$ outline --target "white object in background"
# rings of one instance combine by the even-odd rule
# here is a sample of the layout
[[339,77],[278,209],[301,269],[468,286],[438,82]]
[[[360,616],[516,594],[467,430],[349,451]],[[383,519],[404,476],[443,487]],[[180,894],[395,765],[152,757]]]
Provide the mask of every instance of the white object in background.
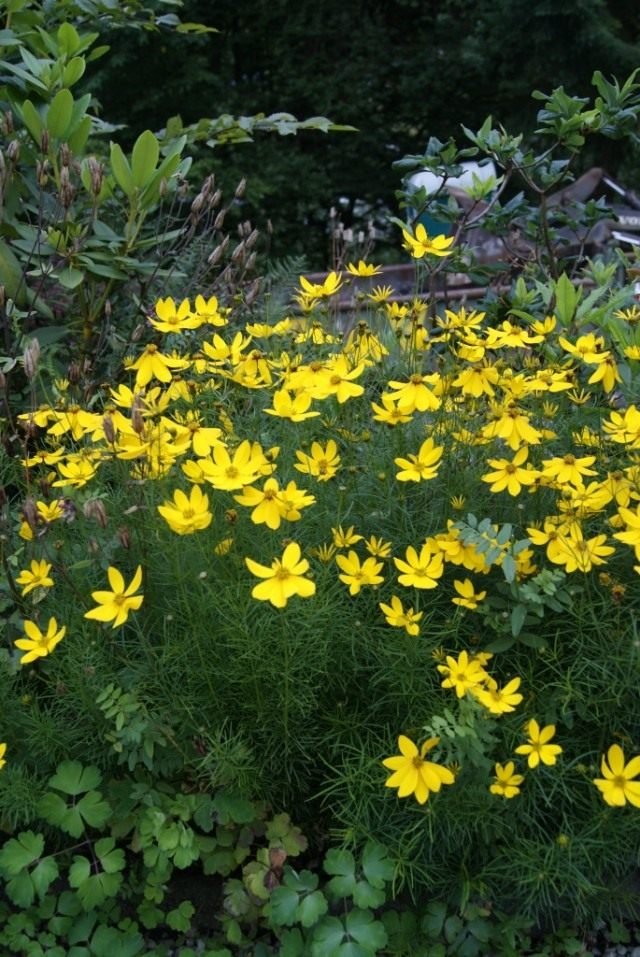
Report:
[[[445,190],[450,187],[456,187],[464,190],[473,186],[473,175],[483,182],[493,177],[497,177],[497,171],[494,162],[490,160],[482,165],[475,161],[464,162],[460,164],[463,168],[463,172],[460,176],[447,178]],[[424,170],[411,175],[408,180],[409,186],[415,190],[424,187],[428,195],[437,192],[442,184],[442,177],[428,170]]]

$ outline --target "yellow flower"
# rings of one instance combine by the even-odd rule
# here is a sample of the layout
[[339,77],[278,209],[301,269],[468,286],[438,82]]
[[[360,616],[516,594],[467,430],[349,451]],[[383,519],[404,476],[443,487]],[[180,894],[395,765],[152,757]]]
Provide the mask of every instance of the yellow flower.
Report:
[[58,466],[58,470],[62,477],[51,484],[55,487],[65,487],[81,488],[94,478],[97,473],[97,469],[95,465],[86,459],[77,459],[73,460],[69,460],[67,464],[61,462]]
[[234,539],[232,537],[228,537],[223,539],[214,546],[214,553],[219,556],[223,556],[227,554],[232,548],[234,543]]
[[395,392],[391,397],[398,405],[401,410],[406,413],[430,411],[436,411],[441,405],[440,400],[428,386],[439,382],[440,378],[437,373],[430,376],[414,373],[407,382],[391,380],[388,384],[391,390]]
[[484,687],[472,687],[471,692],[476,699],[492,714],[500,714],[513,712],[516,706],[522,702],[524,696],[517,692],[521,682],[520,677],[515,677],[500,689],[495,680],[488,676]]
[[415,234],[411,233],[408,229],[403,229],[402,233],[405,241],[404,246],[410,253],[413,258],[422,258],[426,255],[433,255],[437,257],[444,257],[452,254],[453,250],[448,249],[454,243],[454,237],[447,237],[443,234],[434,237],[430,239],[423,224],[419,223],[415,229]]
[[194,329],[200,326],[204,320],[192,313],[189,299],[184,299],[178,308],[172,297],[157,300],[155,307],[157,319],[149,318],[151,325],[158,331],[164,333],[176,333],[188,329]]
[[624,806],[627,801],[635,807],[640,807],[640,781],[632,780],[640,775],[640,756],[633,757],[626,765],[622,748],[614,743],[609,749],[606,757],[602,756],[601,771],[603,778],[592,781],[600,791],[606,803],[612,806]]
[[[273,469],[266,460],[265,455],[258,443],[253,444],[248,440],[244,440],[235,450],[232,457],[226,447],[220,445],[213,448],[212,459],[199,459],[198,464],[202,469],[205,478],[215,489],[231,491],[251,485],[263,474],[269,474]],[[264,470],[269,465],[269,471]]]
[[635,322],[640,320],[640,307],[634,304],[634,305],[628,308],[614,311],[613,316],[629,322]]
[[366,263],[361,259],[356,266],[352,263],[347,264],[346,268],[348,272],[355,276],[362,277],[369,277],[377,275],[381,272],[381,266],[376,266]]
[[392,548],[391,543],[385,541],[381,538],[371,535],[369,539],[365,540],[365,546],[367,550],[372,556],[380,558],[386,558],[390,556]]
[[317,411],[309,411],[312,401],[312,396],[304,391],[293,397],[287,389],[282,389],[274,392],[272,402],[272,407],[264,409],[266,413],[275,416],[288,419],[293,422],[299,422],[309,418],[321,414]]
[[378,303],[384,303],[392,296],[393,290],[391,286],[375,286],[367,296],[371,301]]
[[371,401],[371,407],[374,413],[373,419],[390,426],[394,426],[400,424],[410,422],[412,418],[412,413],[399,405],[391,395],[384,393],[381,396],[382,407]]
[[455,779],[451,770],[435,763],[425,760],[425,755],[440,742],[438,737],[430,738],[424,742],[419,750],[415,743],[405,736],[401,734],[398,739],[398,746],[401,754],[383,760],[383,766],[395,772],[385,780],[385,787],[398,788],[398,797],[402,798],[414,794],[418,803],[425,804],[430,794],[439,792],[443,784],[453,784]]
[[553,555],[549,549],[547,553],[550,560],[556,564],[564,565],[565,570],[568,574],[578,570],[586,574],[596,565],[606,564],[606,558],[615,552],[614,548],[605,544],[607,538],[606,534],[597,535],[588,540],[584,539],[580,526],[572,525],[569,534],[560,536],[556,539]]
[[130,612],[138,610],[142,604],[144,596],[134,594],[141,587],[142,579],[142,569],[139,564],[131,582],[127,587],[120,571],[113,566],[109,566],[107,574],[111,591],[98,591],[92,592],[92,598],[99,605],[84,614],[85,618],[103,622],[113,622],[112,628],[117,628],[126,622]]
[[337,528],[332,528],[333,541],[336,548],[346,548],[364,539],[363,536],[355,533],[353,525],[344,530],[340,524]]
[[265,524],[273,530],[279,528],[283,517],[279,497],[280,488],[278,481],[274,478],[268,478],[264,484],[262,491],[250,486],[244,488],[241,495],[234,495],[234,500],[242,505],[252,507],[251,520],[256,524]]
[[339,575],[339,579],[349,586],[349,593],[353,596],[359,593],[362,587],[380,584],[384,579],[379,573],[383,567],[383,563],[377,561],[372,557],[367,558],[362,564],[356,552],[350,549],[347,556],[340,554],[336,556],[336,562],[343,573]]
[[446,656],[446,664],[436,666],[437,670],[446,677],[441,683],[441,687],[455,689],[458,698],[464,697],[468,691],[485,682],[488,676],[482,665],[481,661],[474,657],[470,657],[464,649],[456,660],[451,656]]
[[191,489],[189,497],[183,491],[178,489],[174,493],[172,501],[166,501],[156,509],[174,532],[180,535],[187,535],[206,529],[212,522],[213,516],[209,509],[209,503],[208,496],[202,492],[199,486],[195,485]]
[[339,291],[343,284],[339,273],[333,271],[328,274],[323,283],[320,284],[312,283],[303,276],[300,276],[301,296],[309,300],[330,297]]
[[173,356],[168,356],[159,352],[157,346],[152,343],[147,345],[144,351],[134,362],[130,363],[129,368],[137,372],[135,383],[137,389],[143,388],[154,378],[166,383],[170,382],[172,378],[171,370],[184,369],[189,366],[189,361]]
[[522,489],[522,485],[532,485],[538,477],[539,473],[534,469],[529,469],[522,467],[528,458],[528,446],[524,445],[516,452],[511,461],[507,459],[489,459],[487,464],[496,470],[481,476],[481,480],[491,484],[490,491],[496,493],[506,490],[511,496],[517,496]]
[[311,475],[319,481],[327,481],[335,476],[340,465],[340,458],[335,440],[329,439],[324,447],[317,441],[312,442],[310,455],[302,451],[295,451],[298,462],[294,464],[294,468],[300,472]]
[[400,599],[396,596],[392,596],[390,605],[383,603],[379,603],[379,607],[384,614],[387,622],[391,627],[404,628],[409,635],[414,636],[419,635],[419,623],[423,616],[423,612],[414,612],[413,607],[405,610]]
[[6,765],[5,753],[6,754],[7,747],[6,743],[0,743],[0,770]]
[[463,581],[454,580],[454,587],[459,595],[453,598],[451,602],[474,611],[477,608],[479,603],[486,597],[487,591],[483,591],[475,593],[473,584],[468,578]]
[[294,542],[290,542],[286,547],[281,559],[274,559],[270,567],[263,566],[250,558],[245,557],[245,563],[252,574],[265,580],[256,585],[252,591],[251,596],[261,601],[268,601],[277,608],[283,608],[287,603],[288,599],[295,595],[302,597],[310,597],[315,594],[316,586],[314,582],[304,577],[309,568],[308,560],[301,558],[300,546]]
[[520,786],[524,780],[524,776],[519,774],[514,774],[515,768],[514,762],[507,762],[504,766],[499,763],[495,763],[495,780],[489,789],[491,793],[501,796],[507,799],[511,799],[520,793]]
[[59,627],[55,618],[51,617],[48,623],[47,632],[43,633],[35,622],[26,619],[23,626],[26,637],[17,640],[13,643],[19,649],[27,652],[20,660],[21,665],[27,664],[39,658],[44,657],[51,653],[66,633],[66,626]]
[[53,587],[54,583],[53,579],[49,575],[52,565],[45,560],[31,560],[30,569],[22,570],[16,579],[16,583],[23,586],[21,593],[23,597],[36,588],[48,588]]
[[540,474],[546,480],[552,480],[560,484],[570,483],[576,486],[583,486],[583,477],[597,475],[596,471],[588,467],[596,461],[596,456],[587,456],[577,459],[571,452],[561,457],[557,457],[543,460]]
[[535,719],[530,719],[525,729],[528,736],[527,743],[516,748],[514,753],[527,755],[528,764],[530,768],[535,768],[541,763],[551,766],[556,764],[558,755],[562,753],[561,746],[549,743],[554,736],[556,730],[555,725],[547,725],[541,729]]
[[437,587],[437,580],[442,576],[444,569],[442,552],[434,554],[431,544],[426,543],[421,547],[420,554],[412,545],[407,548],[405,554],[405,561],[394,557],[394,563],[401,573],[398,578],[398,582],[407,587],[415,587],[421,589],[431,589]]
[[402,458],[395,458],[394,463],[402,469],[396,474],[396,478],[399,482],[429,480],[437,476],[443,451],[443,446],[435,446],[433,438],[429,438],[423,442],[417,454],[409,454],[408,459]]

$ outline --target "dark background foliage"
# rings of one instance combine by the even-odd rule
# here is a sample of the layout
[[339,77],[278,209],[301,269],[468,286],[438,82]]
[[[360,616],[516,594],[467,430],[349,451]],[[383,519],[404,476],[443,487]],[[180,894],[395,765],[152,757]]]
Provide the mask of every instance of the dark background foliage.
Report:
[[[111,56],[96,64],[91,84],[107,119],[129,124],[122,138],[132,140],[143,128],[160,129],[170,115],[180,114],[185,123],[222,113],[290,112],[301,118],[320,114],[356,127],[359,132],[323,135],[311,131],[292,140],[264,137],[253,146],[224,146],[212,153],[204,148],[199,164],[203,174],[212,170],[230,189],[243,174],[250,178],[243,213],[261,227],[270,219],[273,225],[271,252],[278,257],[305,252],[312,267],[329,266],[330,248],[326,225],[329,208],[339,207],[344,224],[362,226],[369,217],[395,209],[394,191],[400,184],[391,162],[406,153],[422,153],[429,136],[461,138],[460,123],[476,129],[489,113],[513,133],[534,129],[537,106],[530,98],[534,88],[548,92],[562,83],[570,94],[590,96],[593,70],[624,79],[640,62],[640,8],[634,0],[578,0],[567,6],[552,0],[318,0],[253,0],[243,3],[236,0],[185,0],[182,18],[215,26],[220,33],[188,37],[163,33],[114,33]],[[626,143],[602,141],[584,161],[601,164],[634,188],[640,179],[640,151]]]

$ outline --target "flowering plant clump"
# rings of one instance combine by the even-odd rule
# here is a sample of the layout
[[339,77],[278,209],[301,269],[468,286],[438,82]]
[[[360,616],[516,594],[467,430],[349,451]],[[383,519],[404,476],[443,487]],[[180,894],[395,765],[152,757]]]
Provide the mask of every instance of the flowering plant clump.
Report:
[[[331,832],[383,842],[425,888],[442,890],[453,873],[478,882],[497,903],[507,885],[534,915],[551,894],[586,908],[576,890],[630,866],[631,833],[640,837],[637,757],[625,761],[619,740],[632,755],[640,749],[635,619],[640,602],[640,412],[635,399],[640,370],[629,349],[638,333],[622,308],[627,292],[604,286],[584,300],[566,275],[545,288],[520,281],[505,308],[452,309],[420,298],[401,304],[382,291],[357,300],[362,312],[347,336],[337,334],[331,312],[346,277],[336,271],[321,283],[301,279],[296,308],[264,318],[210,298],[164,297],[149,310],[148,337],[126,361],[120,380],[95,389],[88,401],[69,380],[43,378],[37,402],[18,416],[25,447],[10,465],[6,484],[22,492],[4,506],[8,559],[6,653],[9,718],[0,730],[9,765],[48,768],[53,736],[63,759],[82,728],[83,760],[105,768],[125,760],[137,773],[157,761],[167,775],[183,776],[187,793],[201,781],[229,781],[239,791],[287,808],[304,807]],[[444,258],[454,247],[445,237],[429,237],[418,228],[404,233],[414,259]],[[362,261],[348,270],[353,282],[376,273]],[[94,705],[105,693],[123,703],[104,714]],[[563,841],[555,844],[554,827],[562,821]],[[598,855],[594,854],[593,822],[598,821]],[[468,827],[469,820],[482,820],[482,834]]]

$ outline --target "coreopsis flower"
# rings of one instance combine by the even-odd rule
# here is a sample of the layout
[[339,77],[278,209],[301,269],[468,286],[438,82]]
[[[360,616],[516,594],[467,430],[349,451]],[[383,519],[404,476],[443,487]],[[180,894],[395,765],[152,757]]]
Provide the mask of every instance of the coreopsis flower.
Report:
[[309,300],[327,298],[333,295],[339,291],[343,284],[340,274],[334,271],[328,274],[323,283],[312,283],[303,276],[299,276],[300,286],[300,296]]
[[400,424],[410,422],[413,416],[412,412],[407,412],[406,408],[401,407],[396,402],[395,398],[389,394],[383,393],[380,397],[382,403],[382,407],[371,401],[371,407],[374,413],[373,418],[374,420],[390,426],[394,426]]
[[438,384],[441,378],[437,373],[432,375],[424,375],[414,372],[407,382],[399,381],[388,381],[389,388],[396,394],[390,395],[393,399],[404,412],[409,413],[416,411],[422,412],[427,411],[436,411],[441,405],[440,400],[428,386]]
[[184,369],[189,366],[189,361],[178,357],[163,355],[155,344],[150,343],[145,348],[141,355],[127,366],[136,372],[135,384],[137,389],[143,388],[154,378],[162,382],[169,383],[172,378],[172,370]]
[[615,386],[623,381],[614,358],[609,354],[604,361],[598,364],[595,370],[588,380],[588,384],[594,384],[601,382],[605,393],[611,392]]
[[142,584],[142,567],[138,565],[130,584],[126,587],[124,578],[120,571],[111,565],[107,570],[107,575],[111,591],[98,591],[92,592],[92,597],[98,606],[83,614],[85,618],[102,622],[113,622],[112,628],[117,628],[126,622],[131,611],[136,611],[141,607],[144,595],[136,593]]
[[536,768],[540,762],[546,765],[551,766],[556,764],[558,755],[562,753],[562,746],[550,743],[556,732],[556,725],[550,725],[540,728],[536,720],[532,718],[526,725],[525,730],[529,740],[515,749],[515,753],[526,755],[529,768]]
[[262,490],[250,486],[243,488],[242,495],[234,495],[234,500],[242,505],[252,507],[251,520],[256,524],[265,524],[273,530],[279,528],[283,517],[282,510],[279,501],[280,486],[276,478],[268,478],[264,484]]
[[310,454],[297,450],[296,455],[298,462],[294,464],[294,468],[302,473],[311,475],[319,481],[327,481],[335,476],[340,466],[340,459],[336,442],[330,438],[324,447],[317,441],[312,442]]
[[199,459],[198,464],[201,468],[207,481],[215,488],[219,490],[234,491],[253,484],[264,472],[265,466],[269,465],[269,471],[273,471],[273,466],[266,462],[265,454],[258,443],[253,444],[248,440],[243,440],[231,455],[226,447],[222,445],[214,446],[212,453],[212,459]]
[[454,580],[453,584],[457,593],[456,597],[452,598],[452,603],[471,610],[476,610],[479,604],[486,596],[486,590],[476,593],[473,584],[469,578],[462,581],[458,580]]
[[524,696],[518,692],[521,682],[520,676],[514,678],[501,688],[494,679],[488,676],[484,686],[477,686],[470,689],[474,697],[492,714],[500,714],[513,712],[516,706],[522,702]]
[[419,804],[424,804],[431,793],[439,792],[443,784],[453,784],[455,780],[453,772],[448,768],[425,759],[428,752],[438,745],[440,739],[436,737],[430,738],[422,744],[419,750],[414,741],[401,734],[398,739],[400,755],[387,758],[382,761],[383,766],[393,771],[385,782],[385,786],[398,789],[398,797],[402,798],[414,794]]
[[324,393],[317,398],[324,398],[334,395],[340,404],[344,404],[348,399],[360,396],[364,393],[364,387],[352,381],[361,376],[365,368],[365,363],[361,362],[352,368],[344,356],[337,356],[328,366],[323,381]]
[[281,559],[274,559],[270,567],[262,565],[250,558],[246,557],[245,562],[250,572],[257,577],[264,579],[252,589],[252,597],[262,601],[268,601],[277,608],[282,608],[286,606],[288,600],[295,595],[302,597],[310,597],[315,594],[316,586],[314,582],[304,576],[309,569],[309,562],[301,557],[300,545],[291,541],[286,547]]
[[75,441],[79,441],[82,437],[96,429],[100,424],[101,416],[96,413],[87,412],[77,405],[71,405],[66,408],[52,413],[53,424],[47,429],[47,433],[58,439],[67,434]]
[[564,351],[587,364],[597,364],[603,362],[611,354],[604,350],[604,337],[595,335],[595,333],[589,333],[578,337],[575,344],[572,343],[563,336],[558,336],[558,342]]
[[521,411],[517,406],[511,405],[507,407],[497,411],[495,420],[483,428],[482,433],[485,439],[502,438],[513,451],[517,451],[522,445],[540,444],[543,436],[540,431],[531,426],[529,415]]
[[432,437],[423,442],[417,454],[409,454],[407,459],[401,457],[395,458],[394,462],[402,470],[395,474],[398,481],[418,481],[434,479],[437,475],[443,452],[443,446],[436,446]]
[[635,807],[640,807],[640,781],[633,780],[640,775],[640,756],[635,757],[625,764],[624,752],[619,745],[613,743],[608,750],[607,755],[602,757],[601,768],[602,778],[593,780],[593,782],[600,791],[605,802],[611,806],[623,806],[628,802]]
[[184,298],[178,307],[172,297],[168,297],[164,299],[159,299],[154,306],[157,319],[149,317],[150,324],[158,331],[165,334],[170,333],[178,333],[185,330],[198,328],[204,322],[200,317],[193,314],[189,300]]
[[447,237],[443,234],[437,235],[430,239],[423,224],[418,222],[414,233],[404,228],[402,232],[405,241],[403,244],[404,248],[408,250],[413,258],[422,258],[426,255],[432,255],[438,257],[443,257],[451,255],[453,251],[451,247],[454,241],[454,237]]
[[58,626],[56,618],[50,617],[46,633],[43,633],[35,622],[28,620],[24,620],[23,627],[25,637],[15,640],[14,644],[19,649],[26,652],[19,661],[22,666],[50,654],[64,637],[66,633],[66,626]]
[[391,553],[392,546],[390,542],[385,541],[381,538],[371,535],[365,542],[365,547],[369,554],[378,558],[388,558]]
[[393,288],[390,286],[376,286],[367,294],[367,298],[376,303],[385,303],[393,294]]
[[171,529],[179,535],[187,535],[206,529],[212,522],[213,516],[209,509],[209,500],[198,485],[194,485],[191,489],[189,496],[179,489],[174,492],[173,501],[166,501],[156,509],[167,523]]
[[23,569],[16,578],[16,583],[22,587],[21,592],[22,596],[24,597],[36,588],[53,588],[54,582],[49,573],[52,567],[51,563],[44,560],[32,560],[29,569]]
[[640,307],[635,304],[630,307],[624,309],[620,309],[613,312],[613,316],[628,322],[636,322],[640,320]]
[[57,467],[61,477],[52,483],[53,487],[65,487],[81,488],[94,478],[97,473],[97,466],[86,458],[76,458],[65,463],[61,461]]
[[441,687],[454,689],[458,698],[464,697],[468,691],[484,683],[488,677],[481,661],[475,656],[470,657],[464,649],[459,655],[457,659],[451,656],[446,656],[446,664],[437,665],[437,670],[445,677],[441,683]]
[[437,587],[437,580],[442,577],[444,569],[442,552],[434,552],[432,543],[425,543],[421,548],[420,553],[411,545],[406,550],[404,560],[394,557],[394,563],[401,573],[398,577],[398,582],[407,587],[415,587],[421,589],[432,589]]
[[4,768],[6,764],[5,754],[6,754],[7,747],[6,743],[0,743],[0,769]]
[[363,540],[363,536],[355,533],[354,526],[349,526],[346,530],[340,525],[336,528],[332,528],[331,530],[333,538],[333,542],[336,548],[347,548],[355,544],[359,541]]
[[588,572],[595,566],[605,564],[607,558],[615,552],[615,548],[605,544],[607,540],[606,534],[597,535],[586,540],[579,525],[573,523],[568,534],[560,536],[556,541],[553,553],[548,549],[547,553],[550,560],[556,564],[563,565],[566,572],[571,573],[575,571]]
[[319,559],[324,564],[328,564],[333,561],[337,551],[336,546],[332,543],[326,543],[309,549],[309,554]]
[[626,526],[624,530],[613,534],[614,538],[626,544],[630,545],[634,548],[636,560],[640,561],[640,506],[636,506],[635,510],[619,506],[618,513]]
[[362,277],[369,277],[377,275],[381,272],[382,267],[366,263],[361,258],[356,265],[349,263],[346,266],[347,271],[353,276]]
[[400,599],[396,596],[392,596],[390,600],[390,605],[380,602],[379,607],[385,616],[385,620],[391,627],[402,628],[411,636],[417,636],[419,633],[419,624],[423,616],[424,612],[414,612],[413,608],[405,609]]
[[596,456],[587,456],[577,459],[572,453],[568,453],[562,457],[554,457],[550,459],[544,459],[540,471],[542,478],[548,481],[554,481],[560,484],[571,484],[575,486],[582,486],[584,476],[595,476],[598,472],[588,467],[596,461]]
[[490,491],[496,493],[506,490],[511,496],[517,496],[521,491],[523,485],[532,485],[540,475],[536,470],[523,467],[528,457],[528,446],[524,445],[515,454],[512,460],[504,459],[489,459],[488,464],[494,471],[486,473],[481,476],[481,480],[491,484]]
[[202,324],[206,324],[218,327],[226,325],[229,322],[227,317],[231,310],[227,308],[220,307],[216,296],[212,296],[207,300],[199,293],[195,299],[194,308],[193,312]]
[[490,396],[495,396],[495,389],[492,387],[499,381],[499,371],[492,365],[473,365],[466,368],[463,368],[452,382],[452,386],[460,389],[463,395],[469,395],[478,399],[483,394]]
[[272,407],[262,410],[271,415],[288,419],[293,422],[299,422],[309,418],[320,415],[319,411],[310,410],[312,401],[312,396],[306,392],[301,392],[294,396],[286,389],[281,389],[273,393]]
[[314,496],[303,489],[297,487],[295,481],[291,480],[280,491],[278,495],[278,502],[283,518],[288,521],[298,521],[301,517],[301,509],[314,504],[316,500]]
[[352,596],[357,595],[363,586],[374,586],[384,581],[384,577],[379,574],[384,565],[372,557],[366,558],[362,564],[356,551],[349,550],[347,557],[338,553],[335,560],[342,572],[338,578],[349,587],[349,592]]
[[495,778],[489,789],[491,793],[501,796],[507,799],[511,799],[520,793],[520,786],[524,780],[524,776],[515,773],[515,767],[514,762],[507,762],[504,766],[499,763],[495,763]]

